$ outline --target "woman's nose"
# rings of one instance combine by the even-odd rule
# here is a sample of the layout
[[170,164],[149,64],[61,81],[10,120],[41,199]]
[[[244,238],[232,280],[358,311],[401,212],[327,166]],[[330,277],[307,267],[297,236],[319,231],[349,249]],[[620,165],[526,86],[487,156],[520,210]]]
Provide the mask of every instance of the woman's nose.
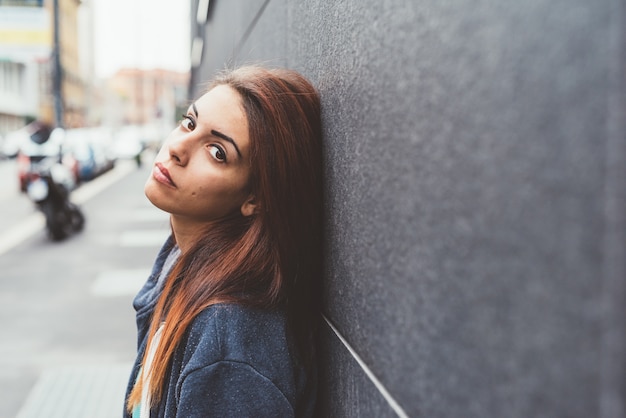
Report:
[[190,150],[189,151],[190,141],[187,135],[181,135],[177,136],[173,136],[170,140],[168,144],[168,151],[170,156],[172,160],[181,165],[186,165],[188,161]]

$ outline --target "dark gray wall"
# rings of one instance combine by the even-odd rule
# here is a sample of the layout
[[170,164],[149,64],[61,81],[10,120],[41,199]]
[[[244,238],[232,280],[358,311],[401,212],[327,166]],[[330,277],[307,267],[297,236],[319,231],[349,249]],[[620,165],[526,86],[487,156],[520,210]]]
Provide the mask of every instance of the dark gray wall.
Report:
[[[435,0],[421,1],[363,0],[328,1],[312,0],[212,1],[209,23],[198,29],[206,41],[202,64],[193,70],[194,83],[203,81],[227,64],[258,62],[295,68],[308,76],[321,91],[324,115],[327,195],[327,258],[325,315],[338,331],[324,327],[321,405],[323,416],[518,417],[625,417],[625,345],[626,165],[624,81],[624,10],[620,0],[547,0]],[[338,335],[355,351],[350,352]]]

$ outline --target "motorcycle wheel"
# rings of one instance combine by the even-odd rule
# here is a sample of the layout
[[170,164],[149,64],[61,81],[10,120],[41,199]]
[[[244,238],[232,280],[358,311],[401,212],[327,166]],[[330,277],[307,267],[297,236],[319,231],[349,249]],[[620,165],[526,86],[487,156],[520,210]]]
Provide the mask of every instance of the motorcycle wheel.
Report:
[[60,211],[50,202],[42,205],[42,210],[46,218],[46,227],[50,238],[55,241],[66,239],[70,232],[67,227],[68,223],[64,211]]
[[85,218],[82,212],[79,207],[73,204],[70,204],[69,211],[70,223],[74,232],[79,232],[84,228]]
[[63,240],[68,237],[68,232],[60,225],[51,225],[48,229],[48,233],[50,238],[54,241],[59,241]]

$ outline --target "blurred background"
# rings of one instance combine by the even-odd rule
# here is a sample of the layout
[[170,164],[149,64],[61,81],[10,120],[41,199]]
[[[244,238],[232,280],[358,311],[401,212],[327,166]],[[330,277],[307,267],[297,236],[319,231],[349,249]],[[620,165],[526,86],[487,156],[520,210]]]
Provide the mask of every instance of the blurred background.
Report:
[[[0,417],[120,416],[129,368],[135,354],[133,296],[149,274],[149,267],[168,231],[168,216],[150,206],[141,191],[150,169],[148,162],[175,124],[187,102],[190,59],[190,2],[171,0],[0,0],[0,229],[0,408]],[[85,221],[80,234],[49,229],[45,203],[49,198],[34,197],[32,185],[48,171],[64,173],[49,184],[58,186],[81,211]]]
[[[189,7],[187,2],[164,1],[150,2],[143,0],[119,1],[34,0],[30,1],[0,1],[0,134],[2,138],[2,154],[6,157],[16,156],[19,139],[13,133],[32,121],[38,120],[68,129],[107,127],[112,137],[99,140],[112,141],[130,125],[144,141],[156,142],[173,127],[176,119],[176,107],[186,101],[189,64]],[[89,137],[88,130],[76,137]]]

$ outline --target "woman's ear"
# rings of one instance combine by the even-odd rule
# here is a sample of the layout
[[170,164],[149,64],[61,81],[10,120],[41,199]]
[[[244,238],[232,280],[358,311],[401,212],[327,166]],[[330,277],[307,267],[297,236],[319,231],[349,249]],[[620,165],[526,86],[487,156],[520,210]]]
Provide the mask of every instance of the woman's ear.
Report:
[[256,199],[254,195],[250,195],[246,200],[241,207],[241,211],[242,215],[246,217],[252,215],[256,212],[257,208],[257,203]]

